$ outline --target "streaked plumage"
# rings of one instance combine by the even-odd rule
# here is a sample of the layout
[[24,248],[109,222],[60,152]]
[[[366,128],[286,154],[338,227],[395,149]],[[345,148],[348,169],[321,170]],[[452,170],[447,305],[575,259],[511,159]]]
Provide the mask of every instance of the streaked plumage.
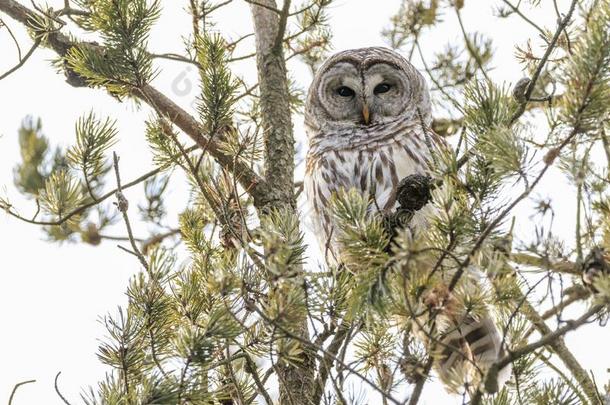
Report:
[[[447,145],[429,129],[432,120],[429,92],[423,77],[412,65],[397,53],[385,48],[363,48],[338,53],[325,62],[317,72],[310,88],[305,113],[305,125],[309,140],[305,182],[305,190],[312,208],[313,224],[321,247],[329,262],[340,261],[341,250],[333,235],[333,220],[328,206],[332,195],[341,189],[355,189],[373,198],[372,210],[393,210],[396,205],[395,189],[399,181],[409,175],[431,173],[437,151]],[[443,353],[435,366],[442,380],[448,383],[457,368],[467,368],[469,362],[464,358],[474,358],[478,367],[484,368],[497,359],[501,351],[499,333],[489,316],[476,319],[469,317],[443,339],[443,343],[455,347]],[[427,205],[416,213],[409,225],[417,231],[425,231],[426,221],[433,213],[431,205]]]

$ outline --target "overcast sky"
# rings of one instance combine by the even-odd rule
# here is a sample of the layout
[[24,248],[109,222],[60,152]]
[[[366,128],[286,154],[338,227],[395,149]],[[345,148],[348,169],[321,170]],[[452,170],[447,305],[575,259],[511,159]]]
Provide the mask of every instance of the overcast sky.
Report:
[[[53,377],[62,370],[60,385],[65,395],[76,404],[81,389],[97,383],[107,371],[96,358],[98,340],[105,334],[98,317],[127,302],[124,293],[129,277],[138,271],[138,264],[132,256],[122,252],[110,241],[96,247],[83,244],[49,244],[40,229],[0,213],[0,321],[0,402],[7,400],[15,383],[36,378],[36,383],[19,388],[14,404],[61,404],[53,390]],[[69,86],[49,63],[56,56],[48,50],[38,50],[22,69],[0,82],[0,192],[5,193],[26,217],[36,211],[32,203],[20,198],[13,185],[12,174],[19,155],[17,131],[23,118],[30,115],[42,118],[44,132],[54,145],[69,146],[74,140],[74,122],[92,109],[98,116],[116,117],[121,140],[114,149],[121,157],[122,179],[132,179],[153,167],[143,133],[144,121],[151,114],[147,108],[138,109],[132,102],[119,103],[100,90],[76,89]],[[536,37],[536,32],[515,18],[500,20],[492,17],[492,5],[497,1],[469,0],[463,14],[466,27],[470,32],[479,31],[493,38],[496,54],[491,77],[500,82],[513,83],[524,75],[514,57],[514,45]],[[398,0],[336,0],[331,10],[331,25],[334,35],[333,43],[336,50],[384,44],[379,34],[399,5]],[[609,352],[605,348],[610,340],[610,328],[589,327],[567,337],[568,345],[585,367],[593,371],[600,386],[608,380]],[[151,35],[150,48],[155,53],[173,52],[182,53],[181,35],[186,35],[191,23],[185,9],[187,1],[162,0],[163,14]],[[156,63],[162,71],[153,84],[186,109],[191,111],[197,92],[196,73],[193,68],[173,62]],[[536,196],[553,198],[560,223],[557,231],[564,234],[569,243],[573,230],[574,191],[553,173],[538,189]],[[241,0],[234,0],[233,4],[217,15],[218,29],[233,38],[250,31],[251,23],[248,9]],[[459,31],[453,13],[445,15],[444,29],[424,37],[423,46],[427,56],[441,51],[449,40],[454,40]],[[6,29],[0,29],[0,73],[16,64],[17,53]],[[448,397],[439,384],[428,384],[424,394],[425,404],[461,403],[461,399]],[[170,222],[177,223],[176,213],[188,202],[181,182],[169,191],[168,204],[173,213]],[[142,194],[141,187],[125,192],[131,203],[135,233],[145,236],[147,229],[137,222],[135,208]],[[308,69],[298,61],[290,62],[290,74],[306,89],[311,78]],[[21,26],[0,14],[18,38],[23,50],[28,49],[30,42]],[[524,240],[532,229],[525,204],[519,211],[524,214],[516,229]],[[541,25],[555,29],[554,13],[534,13]],[[252,61],[237,65],[236,72],[250,78],[256,77]],[[299,142],[303,142],[301,116],[295,116],[295,129]],[[55,8],[61,8],[63,0],[48,1]],[[566,1],[559,1],[560,6],[566,9]],[[248,44],[239,52],[248,53]],[[23,4],[30,6],[30,1],[21,0]]]

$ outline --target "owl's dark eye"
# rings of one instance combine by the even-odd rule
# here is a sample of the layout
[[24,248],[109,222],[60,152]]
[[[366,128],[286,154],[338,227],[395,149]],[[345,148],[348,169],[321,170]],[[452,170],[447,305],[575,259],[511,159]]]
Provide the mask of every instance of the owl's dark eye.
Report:
[[346,86],[341,86],[335,91],[342,97],[353,97],[355,94],[354,90]]
[[381,83],[374,88],[374,94],[377,95],[382,94],[388,92],[391,88],[392,87],[390,84],[386,83]]

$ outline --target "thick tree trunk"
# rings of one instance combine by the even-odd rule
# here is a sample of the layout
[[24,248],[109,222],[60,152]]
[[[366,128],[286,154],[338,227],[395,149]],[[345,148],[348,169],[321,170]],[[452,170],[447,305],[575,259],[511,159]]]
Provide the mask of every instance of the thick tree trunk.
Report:
[[[278,13],[261,6],[251,5],[252,13],[255,28],[258,72],[260,93],[260,99],[266,156],[265,169],[265,177],[272,186],[268,191],[267,209],[275,208],[295,207],[294,178],[294,141],[290,109],[290,97],[282,41],[277,39],[280,20]],[[276,8],[275,0],[262,0],[257,3]]]
[[[275,209],[296,210],[296,202],[294,187],[294,140],[290,108],[290,96],[283,47],[283,38],[290,1],[286,0],[282,10],[278,10],[275,0],[258,0],[258,5],[251,5],[256,37],[257,63],[259,81],[262,125],[264,132],[265,156],[265,182],[269,185],[268,194],[263,206],[259,208],[259,213],[263,215]],[[314,384],[314,360],[308,353],[310,348],[303,347],[302,367],[298,367],[282,364],[277,368],[280,385],[280,403],[294,405],[311,404]],[[300,338],[309,340],[306,317],[303,322],[293,332],[298,333]]]

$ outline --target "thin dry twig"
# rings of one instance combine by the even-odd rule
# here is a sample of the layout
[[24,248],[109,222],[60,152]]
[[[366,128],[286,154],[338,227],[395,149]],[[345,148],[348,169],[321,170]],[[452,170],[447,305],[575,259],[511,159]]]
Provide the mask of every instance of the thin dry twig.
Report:
[[510,120],[511,125],[513,123],[525,112],[527,104],[530,100],[536,84],[551,54],[555,48],[559,38],[566,27],[571,20],[573,13],[578,2],[577,0],[572,0],[570,7],[564,18],[560,20],[558,27],[535,71],[524,95],[524,101],[520,104],[519,108]]
[[37,38],[32,46],[26,54],[25,54],[23,58],[20,57],[19,62],[12,68],[0,76],[0,80],[2,80],[22,67],[27,61],[38,47],[40,44],[40,39]]
[[507,0],[502,0],[512,11],[537,30],[540,34],[542,38],[546,38],[546,32],[537,24],[529,18],[516,6]]
[[150,270],[149,265],[143,254],[140,251],[135,240],[129,218],[127,213],[129,205],[128,201],[122,191],[123,189],[121,183],[119,167],[119,159],[117,154],[113,151],[113,162],[117,186],[117,190],[115,194],[117,198],[117,202],[115,204],[122,215],[127,229],[129,241],[131,245],[133,253],[136,255],[142,265],[148,273]]
[[70,403],[64,396],[59,389],[58,383],[58,379],[61,373],[61,371],[59,371],[56,375],[54,381],[54,387],[55,391],[60,398],[63,402],[63,403],[67,405],[71,405]]
[[12,402],[14,398],[15,394],[19,387],[20,387],[27,384],[34,383],[37,381],[35,380],[28,380],[21,382],[14,385],[13,389],[9,398],[8,405],[12,405]]

